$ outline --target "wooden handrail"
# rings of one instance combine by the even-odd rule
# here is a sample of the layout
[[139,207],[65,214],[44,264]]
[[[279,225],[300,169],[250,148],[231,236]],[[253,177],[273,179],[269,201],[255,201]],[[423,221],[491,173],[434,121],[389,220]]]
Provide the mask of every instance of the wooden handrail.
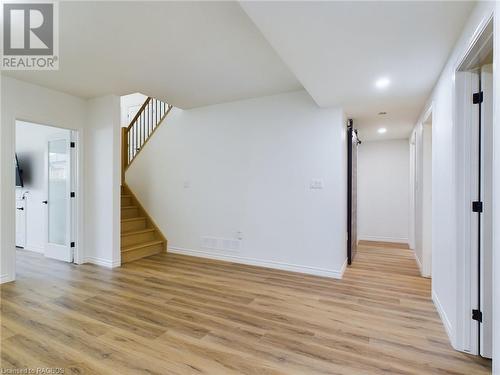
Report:
[[122,184],[125,184],[125,172],[163,121],[173,107],[166,103],[151,97],[148,97],[143,104],[128,126],[122,129]]
[[143,104],[128,126],[126,130],[130,130],[134,125],[136,121],[140,116],[144,110],[151,100],[153,98],[149,97],[148,97]]

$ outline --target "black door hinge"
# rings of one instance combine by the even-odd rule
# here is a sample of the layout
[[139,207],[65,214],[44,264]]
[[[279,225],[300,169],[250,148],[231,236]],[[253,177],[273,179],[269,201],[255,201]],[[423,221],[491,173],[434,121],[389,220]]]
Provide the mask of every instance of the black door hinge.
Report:
[[474,93],[473,96],[473,104],[478,104],[483,102],[483,93],[481,90],[480,92]]
[[76,147],[76,143],[74,142],[70,142],[70,148],[75,148]]
[[472,204],[472,210],[473,212],[482,213],[483,211],[483,202],[479,201],[473,201]]
[[71,198],[75,198],[75,192],[71,192],[70,195]]
[[482,321],[482,312],[479,310],[476,309],[472,310],[472,319],[477,321],[481,323]]
[[75,248],[75,242],[71,242],[70,245],[71,248]]

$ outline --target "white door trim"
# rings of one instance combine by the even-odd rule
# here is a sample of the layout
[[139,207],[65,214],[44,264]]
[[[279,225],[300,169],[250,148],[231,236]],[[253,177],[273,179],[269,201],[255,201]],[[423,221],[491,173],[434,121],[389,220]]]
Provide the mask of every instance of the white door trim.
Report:
[[479,117],[478,106],[472,104],[472,93],[477,92],[479,88],[479,77],[477,72],[470,71],[478,62],[478,58],[484,55],[484,50],[490,37],[493,13],[481,20],[465,52],[457,61],[454,67],[455,77],[453,85],[453,116],[455,165],[453,170],[454,176],[456,199],[455,204],[456,212],[449,214],[456,217],[456,248],[457,252],[456,265],[457,304],[456,309],[456,334],[453,346],[458,350],[477,355],[479,354],[478,341],[478,323],[472,319],[472,310],[478,308],[478,270],[477,213],[472,213],[472,201],[477,200],[478,178],[477,174],[478,158],[478,134],[477,130]]

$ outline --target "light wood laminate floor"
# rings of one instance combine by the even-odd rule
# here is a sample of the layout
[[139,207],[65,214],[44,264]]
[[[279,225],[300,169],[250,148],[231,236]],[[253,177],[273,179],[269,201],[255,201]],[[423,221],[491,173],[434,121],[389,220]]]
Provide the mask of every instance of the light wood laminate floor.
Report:
[[430,280],[420,278],[411,250],[362,246],[352,267],[347,268],[343,281],[171,254],[160,254],[111,270],[91,265],[78,266],[45,259],[36,253],[18,251],[18,281],[1,286],[1,366],[6,369],[47,367],[64,368],[66,374],[331,374],[490,374],[490,361],[457,352],[451,348],[441,322],[430,298]]

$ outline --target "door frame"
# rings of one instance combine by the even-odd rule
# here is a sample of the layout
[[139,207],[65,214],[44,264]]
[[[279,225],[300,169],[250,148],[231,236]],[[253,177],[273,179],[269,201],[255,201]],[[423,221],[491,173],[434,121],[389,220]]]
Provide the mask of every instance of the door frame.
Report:
[[[409,139],[410,153],[410,199],[409,244],[410,248],[414,250],[414,256],[418,266],[422,277],[430,278],[432,274],[432,228],[426,227],[425,223],[428,217],[424,215],[429,210],[430,217],[432,218],[432,206],[424,208],[424,184],[428,184],[424,176],[424,161],[426,148],[424,144],[424,138],[426,131],[427,124],[433,121],[433,111],[434,101],[426,106],[422,119],[417,123],[412,132]],[[430,241],[424,241],[426,234],[430,234]],[[432,197],[432,171],[431,174],[431,184],[430,188]],[[417,253],[421,254],[419,259]]]
[[[433,125],[432,127],[434,113],[433,112],[433,104],[431,103],[427,110],[422,123],[421,142],[421,175],[420,179],[421,183],[421,188],[420,192],[422,214],[421,212],[421,233],[422,259],[421,272],[422,276],[430,278],[432,274],[432,251],[433,247],[432,240],[432,192],[433,170],[432,166],[433,144],[432,138]],[[431,202],[426,202],[426,194],[430,194],[431,198]],[[427,160],[430,147],[430,166]],[[430,142],[427,142],[426,138],[430,131]],[[431,170],[429,175],[426,171],[429,166]]]
[[[73,251],[73,263],[80,264],[84,263],[84,256],[83,252],[84,246],[84,191],[84,177],[83,173],[84,167],[83,138],[79,130],[64,127],[56,125],[49,124],[42,121],[38,121],[27,116],[14,117],[14,134],[13,144],[16,144],[17,133],[15,124],[19,121],[27,122],[36,125],[48,126],[59,129],[70,131],[70,141],[75,143],[75,147],[71,149],[73,153],[71,170],[72,186],[74,187],[75,197],[71,202],[71,222],[72,242],[76,242]],[[13,268],[13,274],[16,275],[16,266],[14,261]],[[15,221],[15,206],[12,216]],[[15,145],[13,151],[15,155]],[[47,171],[45,169],[45,179]],[[15,199],[15,194],[13,198]]]
[[[456,62],[454,66],[453,97],[454,149],[455,169],[454,167],[456,220],[457,278],[457,302],[456,319],[457,325],[455,341],[455,349],[479,356],[479,324],[472,319],[472,310],[478,308],[479,289],[478,234],[477,236],[478,220],[477,213],[472,212],[471,202],[477,200],[478,177],[475,171],[478,165],[478,137],[479,106],[472,104],[472,93],[479,91],[479,80],[476,73],[471,71],[478,60],[487,54],[486,50],[491,47],[490,41],[493,37],[493,14],[482,20],[469,44],[467,49]],[[496,219],[493,213],[493,226]]]

